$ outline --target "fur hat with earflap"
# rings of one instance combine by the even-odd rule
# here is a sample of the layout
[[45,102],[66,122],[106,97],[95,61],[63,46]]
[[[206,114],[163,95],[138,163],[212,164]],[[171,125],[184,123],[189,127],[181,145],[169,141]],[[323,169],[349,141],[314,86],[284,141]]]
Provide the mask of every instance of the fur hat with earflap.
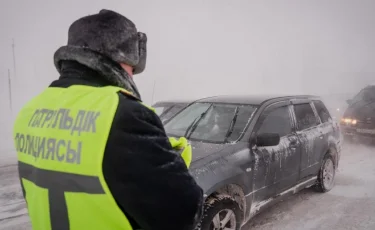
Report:
[[147,37],[144,33],[138,32],[134,23],[122,15],[113,11],[103,9],[99,13],[81,18],[72,23],[69,29],[68,36],[68,42],[67,46],[60,47],[55,53],[54,58],[54,62],[56,67],[59,72],[61,71],[61,61],[67,60],[76,61],[98,72],[108,80],[113,85],[121,87],[131,92],[135,96],[140,99],[140,95],[136,86],[129,74],[121,67],[119,63],[123,63],[133,67],[133,74],[138,74],[144,71],[146,64],[147,53],[146,49]]

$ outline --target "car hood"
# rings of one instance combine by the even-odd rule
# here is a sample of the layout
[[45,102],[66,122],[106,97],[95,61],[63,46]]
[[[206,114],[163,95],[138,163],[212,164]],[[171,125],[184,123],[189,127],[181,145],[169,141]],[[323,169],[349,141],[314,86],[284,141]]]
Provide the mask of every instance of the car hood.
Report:
[[344,117],[348,117],[353,118],[359,120],[365,120],[369,118],[375,118],[375,101],[373,102],[364,102],[360,101],[349,106],[345,112],[344,115]]
[[227,144],[217,144],[204,142],[198,141],[189,141],[192,147],[192,160],[193,162],[210,155],[221,151],[227,147]]

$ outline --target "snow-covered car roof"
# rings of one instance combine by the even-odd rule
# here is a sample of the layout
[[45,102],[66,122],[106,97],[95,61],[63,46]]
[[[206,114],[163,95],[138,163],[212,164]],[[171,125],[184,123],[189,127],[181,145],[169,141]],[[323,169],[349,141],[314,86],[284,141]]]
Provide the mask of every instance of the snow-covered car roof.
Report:
[[153,104],[153,107],[158,106],[172,105],[177,104],[188,104],[194,101],[195,100],[186,100],[182,99],[178,99],[176,100],[168,100],[158,101]]
[[219,103],[225,103],[244,104],[259,105],[266,101],[274,99],[292,99],[296,98],[297,99],[319,99],[321,98],[313,95],[224,95],[222,96],[217,96],[205,98],[198,100],[197,102]]

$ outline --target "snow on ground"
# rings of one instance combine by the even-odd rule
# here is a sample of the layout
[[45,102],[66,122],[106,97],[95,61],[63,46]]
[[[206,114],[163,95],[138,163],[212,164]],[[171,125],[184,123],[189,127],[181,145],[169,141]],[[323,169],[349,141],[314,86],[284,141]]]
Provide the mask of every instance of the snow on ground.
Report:
[[[311,189],[306,189],[295,195],[261,213],[252,219],[242,230],[292,230],[296,229],[313,230],[343,230],[356,229],[371,230],[375,229],[375,148],[371,148],[363,146],[352,146],[345,146],[341,159],[334,189],[329,192],[324,194],[318,193]],[[17,169],[15,165],[5,166],[0,166],[0,230],[27,230],[31,229],[21,191],[17,175]]]
[[22,194],[17,173],[17,169],[16,165],[12,165],[4,166],[3,164],[0,168],[0,230],[16,230],[31,229],[24,200]]

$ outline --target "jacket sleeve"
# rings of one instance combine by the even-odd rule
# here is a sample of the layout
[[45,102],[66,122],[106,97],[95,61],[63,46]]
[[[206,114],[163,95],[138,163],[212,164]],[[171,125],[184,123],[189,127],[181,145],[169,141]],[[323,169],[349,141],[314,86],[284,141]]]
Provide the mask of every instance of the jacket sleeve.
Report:
[[160,120],[154,112],[137,102],[120,95],[120,100],[118,110],[116,114],[108,141],[103,163],[103,172],[109,188],[115,199],[136,230],[135,224],[143,230],[192,230],[202,216],[203,192],[189,173],[186,165],[182,158],[174,152]]

